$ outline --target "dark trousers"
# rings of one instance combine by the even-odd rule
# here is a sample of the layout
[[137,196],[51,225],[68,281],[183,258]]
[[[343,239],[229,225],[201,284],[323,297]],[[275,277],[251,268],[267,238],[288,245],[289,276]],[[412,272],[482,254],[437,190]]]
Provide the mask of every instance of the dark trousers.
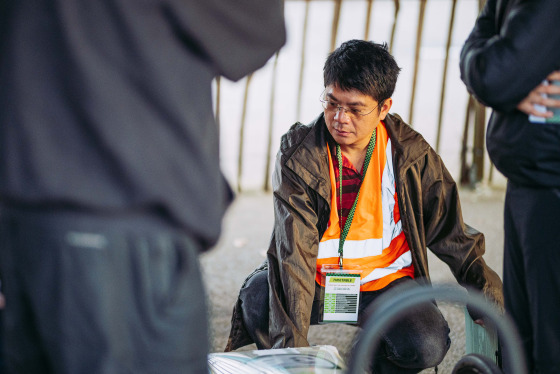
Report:
[[6,207],[0,212],[0,272],[7,302],[2,321],[5,374],[72,374],[207,373],[208,334],[206,301],[198,261],[199,246],[185,234],[173,229],[163,220],[144,214],[135,213],[104,216],[79,211],[34,209]]
[[[560,189],[528,188],[508,182],[504,215],[505,236],[504,261],[504,294],[506,311],[512,316],[521,336],[530,372],[539,373],[560,373]],[[507,370],[508,360],[505,356],[504,365]]]
[[[398,373],[417,373],[426,368],[435,367],[443,360],[450,346],[449,331],[447,322],[436,305],[432,303],[415,308],[400,321],[397,327],[390,329],[383,337],[380,350],[375,355],[373,372],[377,374]],[[239,292],[242,303],[243,320],[247,330],[255,342],[261,341],[268,336],[268,316],[269,312],[267,271],[256,272]],[[362,292],[360,298],[358,326],[363,327],[373,311],[368,307],[382,294],[393,287],[404,282],[415,282],[409,278],[396,280],[382,290],[370,292]],[[311,314],[311,324],[315,326],[318,322],[320,308],[319,293],[317,291]]]

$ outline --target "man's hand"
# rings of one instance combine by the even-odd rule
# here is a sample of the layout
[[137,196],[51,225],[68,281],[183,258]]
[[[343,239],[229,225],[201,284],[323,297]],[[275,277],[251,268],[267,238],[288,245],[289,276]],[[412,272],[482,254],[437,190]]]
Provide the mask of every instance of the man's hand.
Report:
[[474,320],[474,323],[484,327],[485,325],[484,320],[483,318],[479,318],[481,319]]
[[[535,108],[535,104],[550,107],[560,108],[560,100],[556,100],[548,98],[545,98],[541,95],[545,94],[549,95],[554,94],[560,95],[560,86],[548,84],[548,85],[542,83],[530,92],[528,96],[517,105],[517,109],[527,114],[545,118],[552,117],[553,113],[550,111],[543,112],[539,111]],[[556,71],[547,76],[547,81],[557,80],[560,81],[560,71]]]

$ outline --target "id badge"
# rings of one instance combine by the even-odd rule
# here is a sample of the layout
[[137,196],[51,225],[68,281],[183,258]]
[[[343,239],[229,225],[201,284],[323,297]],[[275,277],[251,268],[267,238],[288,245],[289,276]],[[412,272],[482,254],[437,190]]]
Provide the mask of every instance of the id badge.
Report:
[[352,269],[347,268],[339,270],[338,265],[323,265],[321,273],[324,281],[324,304],[319,322],[322,323],[357,323],[359,306],[360,290],[361,270],[356,267]]

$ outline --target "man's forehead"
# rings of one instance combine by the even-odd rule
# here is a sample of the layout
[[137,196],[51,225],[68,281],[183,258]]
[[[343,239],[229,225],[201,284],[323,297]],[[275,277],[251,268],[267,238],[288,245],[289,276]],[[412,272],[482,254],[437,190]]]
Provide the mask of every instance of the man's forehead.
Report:
[[344,90],[334,85],[328,85],[325,89],[325,96],[332,99],[337,101],[349,105],[359,105],[366,106],[371,103],[376,101],[371,96],[363,93],[355,89],[348,90]]

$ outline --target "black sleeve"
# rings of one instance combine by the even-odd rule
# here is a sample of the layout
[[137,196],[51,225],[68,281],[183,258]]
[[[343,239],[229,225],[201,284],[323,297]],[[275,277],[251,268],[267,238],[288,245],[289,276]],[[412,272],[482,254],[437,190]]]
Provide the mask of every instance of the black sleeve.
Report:
[[318,216],[315,210],[311,192],[300,178],[288,170],[283,170],[279,161],[273,176],[275,224],[273,236],[268,252],[269,269],[270,315],[269,335],[272,348],[280,348],[308,346],[307,335],[309,327],[312,307],[315,291],[315,273],[319,239],[319,234],[317,228]]
[[435,255],[447,264],[458,282],[464,286],[479,290],[490,300],[494,302],[501,308],[503,307],[502,283],[496,272],[487,265],[483,258],[485,251],[485,242],[483,233],[464,223],[457,185],[447,170],[441,159],[431,148],[426,162],[429,166],[425,168],[422,177],[422,199],[426,237],[426,244]]
[[263,66],[274,53],[285,43],[286,37],[284,18],[283,0],[208,0],[198,1],[168,0],[164,10],[179,34],[183,38],[213,65],[217,73],[235,81]]
[[494,109],[505,112],[513,110],[523,98],[553,71],[560,67],[560,0],[522,1],[510,5],[502,21],[497,21],[496,13],[502,9],[496,9],[497,0],[488,0],[462,50],[460,61],[461,78],[469,90],[478,100]]

